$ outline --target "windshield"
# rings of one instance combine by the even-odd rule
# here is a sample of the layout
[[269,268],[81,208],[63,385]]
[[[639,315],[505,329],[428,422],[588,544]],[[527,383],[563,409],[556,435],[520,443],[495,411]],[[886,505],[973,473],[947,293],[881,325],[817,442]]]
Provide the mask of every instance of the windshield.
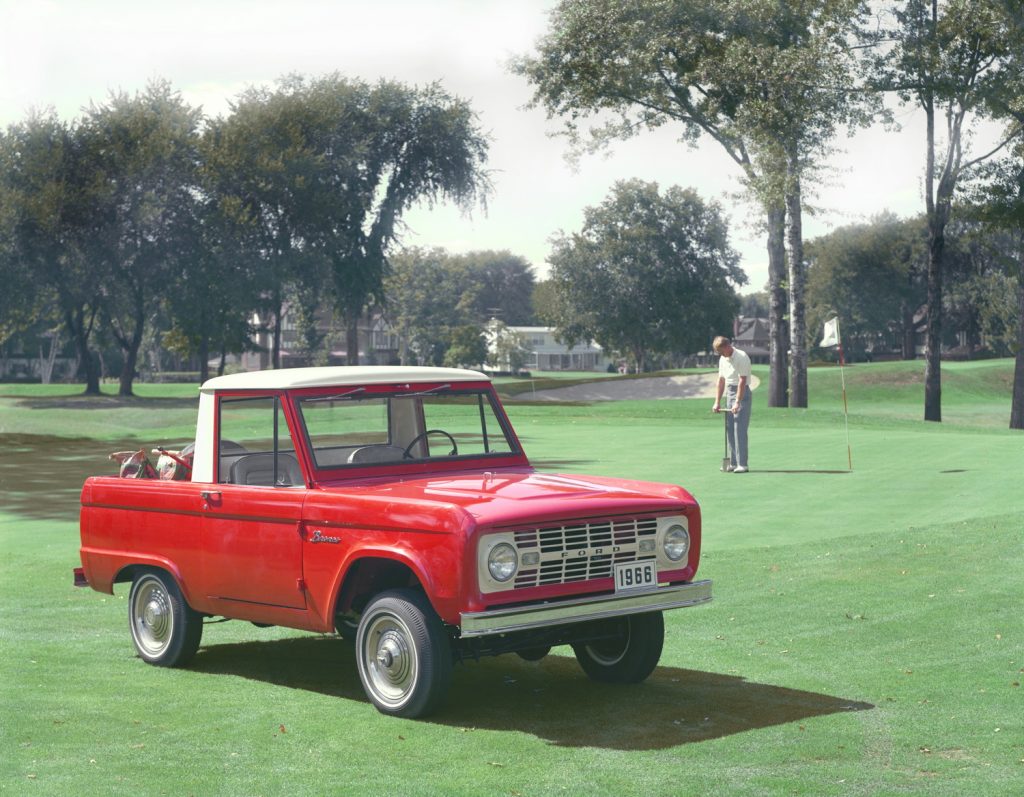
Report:
[[455,390],[444,386],[428,391],[381,395],[362,391],[298,399],[297,406],[309,440],[316,469],[329,469],[363,465],[383,465],[460,458],[493,457],[520,453],[495,410],[490,393],[485,390]]

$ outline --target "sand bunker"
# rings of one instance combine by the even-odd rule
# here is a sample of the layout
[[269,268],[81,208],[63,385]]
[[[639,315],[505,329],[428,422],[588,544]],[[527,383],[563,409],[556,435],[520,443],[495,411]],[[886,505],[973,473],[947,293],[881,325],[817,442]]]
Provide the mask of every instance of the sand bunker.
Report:
[[[700,374],[630,379],[611,379],[578,385],[520,393],[516,398],[556,401],[600,401],[640,399],[657,400],[699,398],[714,399],[717,373]],[[759,381],[755,375],[751,381],[752,389],[758,387]]]

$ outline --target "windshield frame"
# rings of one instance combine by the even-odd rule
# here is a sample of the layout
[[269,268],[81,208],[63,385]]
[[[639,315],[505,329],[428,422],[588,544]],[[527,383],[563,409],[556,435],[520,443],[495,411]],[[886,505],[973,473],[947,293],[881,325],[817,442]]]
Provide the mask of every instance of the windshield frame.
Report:
[[[392,384],[367,384],[358,386],[309,388],[289,390],[289,395],[301,442],[314,482],[331,481],[379,476],[392,476],[443,471],[486,469],[528,465],[528,461],[517,436],[490,381],[454,381]],[[404,459],[386,462],[363,463],[319,464],[302,405],[318,399],[355,402],[376,399],[405,398],[448,394],[466,396],[478,396],[488,403],[511,450],[485,453],[479,452],[449,456]],[[391,406],[388,402],[389,445],[391,426]],[[493,438],[496,430],[491,430],[487,428]]]

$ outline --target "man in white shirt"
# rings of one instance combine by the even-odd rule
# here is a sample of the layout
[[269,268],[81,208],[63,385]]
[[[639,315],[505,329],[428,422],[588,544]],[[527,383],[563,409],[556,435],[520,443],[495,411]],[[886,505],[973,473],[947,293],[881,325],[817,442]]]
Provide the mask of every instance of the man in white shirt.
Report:
[[713,340],[713,349],[720,357],[715,401],[712,410],[715,414],[722,412],[721,403],[723,392],[726,396],[726,434],[728,442],[730,464],[725,470],[736,473],[748,473],[748,430],[752,405],[750,388],[751,364],[747,353],[733,347],[730,339],[720,335]]

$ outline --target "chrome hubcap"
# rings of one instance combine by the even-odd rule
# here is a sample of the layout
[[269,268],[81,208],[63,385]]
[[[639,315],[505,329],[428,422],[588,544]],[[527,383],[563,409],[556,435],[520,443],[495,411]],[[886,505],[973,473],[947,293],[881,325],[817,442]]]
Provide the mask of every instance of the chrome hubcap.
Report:
[[379,700],[387,704],[395,706],[401,705],[407,698],[415,683],[418,671],[416,654],[410,642],[410,631],[398,618],[388,615],[384,615],[371,621],[364,639],[364,660],[366,664],[367,683]]
[[173,615],[168,594],[161,583],[155,578],[150,577],[138,585],[133,602],[133,621],[132,626],[133,634],[140,648],[150,655],[157,655],[165,649],[171,637],[173,629]]

